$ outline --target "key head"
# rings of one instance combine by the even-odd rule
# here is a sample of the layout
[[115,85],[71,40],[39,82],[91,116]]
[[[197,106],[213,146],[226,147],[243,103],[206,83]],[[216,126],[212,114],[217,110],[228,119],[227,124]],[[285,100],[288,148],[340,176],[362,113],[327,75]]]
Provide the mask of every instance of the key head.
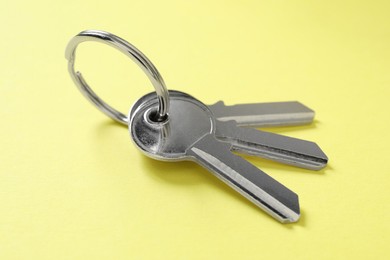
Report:
[[170,112],[166,121],[158,122],[153,122],[153,114],[157,111],[158,103],[157,97],[155,93],[149,93],[138,100],[133,106],[129,115],[130,120],[129,127],[131,138],[137,147],[148,156],[158,160],[169,161],[176,161],[189,159],[186,154],[188,148],[207,134],[215,133],[215,121],[208,107],[193,97],[185,93],[177,91],[169,91],[170,97]]

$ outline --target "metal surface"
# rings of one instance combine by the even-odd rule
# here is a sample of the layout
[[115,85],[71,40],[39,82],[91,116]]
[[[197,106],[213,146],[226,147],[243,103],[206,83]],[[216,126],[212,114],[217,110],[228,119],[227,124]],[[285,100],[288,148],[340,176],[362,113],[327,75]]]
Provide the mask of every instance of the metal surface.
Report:
[[228,106],[226,106],[222,100],[212,105],[209,105],[209,108],[218,120],[223,121],[228,121],[232,120],[236,121],[238,126],[250,126],[255,127],[296,125],[308,124],[312,122],[315,115],[314,111],[297,101],[264,103],[243,104]]
[[218,140],[215,136],[217,123],[211,111],[203,103],[184,93],[171,91],[171,102],[169,119],[162,123],[156,123],[149,119],[149,115],[157,108],[157,101],[154,94],[148,94],[135,103],[129,114],[130,121],[129,130],[133,141],[142,152],[155,159],[167,161],[190,160],[197,162],[262,209],[281,222],[294,222],[298,220],[300,215],[298,196],[293,192],[242,158],[231,153],[231,144]]
[[158,99],[158,107],[155,120],[158,121],[162,121],[166,118],[169,111],[169,95],[164,82],[159,72],[148,58],[134,46],[123,39],[110,33],[96,30],[87,30],[80,33],[71,39],[66,48],[65,56],[68,61],[68,70],[74,82],[85,97],[89,100],[100,110],[108,116],[121,123],[128,125],[128,119],[126,115],[118,111],[110,106],[97,96],[86,82],[82,75],[78,70],[76,73],[74,66],[76,56],[75,53],[77,46],[81,43],[87,41],[94,41],[106,44],[122,52],[138,65],[146,74],[152,83],[156,91]]

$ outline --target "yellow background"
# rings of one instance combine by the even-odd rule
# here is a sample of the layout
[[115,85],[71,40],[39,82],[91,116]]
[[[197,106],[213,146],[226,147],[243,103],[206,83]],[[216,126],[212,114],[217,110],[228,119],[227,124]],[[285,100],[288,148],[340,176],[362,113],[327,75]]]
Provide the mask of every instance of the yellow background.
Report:
[[[0,13],[0,141],[0,259],[389,259],[390,211],[389,121],[390,103],[390,1],[86,1],[3,1]],[[149,57],[160,71],[169,88],[187,92],[208,104],[223,100],[228,104],[298,100],[317,111],[315,122],[310,126],[274,128],[270,131],[317,142],[330,158],[328,167],[318,173],[250,157],[245,158],[294,191],[299,195],[302,214],[299,223],[286,225],[279,223],[257,208],[199,166],[191,162],[173,163],[158,162],[143,156],[131,142],[126,128],[111,121],[88,103],[80,94],[69,77],[64,52],[68,40],[84,29],[107,30],[133,43]],[[97,43],[84,43],[78,50],[77,66],[100,96],[124,112],[142,95],[153,90],[144,73],[125,56],[113,49]]]

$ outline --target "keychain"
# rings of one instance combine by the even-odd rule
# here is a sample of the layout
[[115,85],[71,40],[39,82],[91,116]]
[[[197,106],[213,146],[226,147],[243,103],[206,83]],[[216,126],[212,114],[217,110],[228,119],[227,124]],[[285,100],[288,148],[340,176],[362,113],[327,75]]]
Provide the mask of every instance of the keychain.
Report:
[[[298,102],[284,102],[249,104],[226,106],[221,101],[209,106],[184,92],[168,90],[159,72],[147,57],[130,43],[108,32],[93,30],[88,30],[80,33],[71,39],[66,49],[66,55],[69,73],[83,95],[89,100],[100,110],[112,119],[128,126],[132,141],[141,152],[154,159],[165,161],[176,161],[189,160],[198,163],[263,210],[282,223],[296,222],[300,216],[299,200],[297,194],[287,188],[244,159],[230,152],[236,151],[307,169],[318,170],[326,166],[328,159],[318,145],[312,142],[240,126],[249,126],[256,127],[272,125],[276,126],[305,124],[312,122],[315,112]],[[128,116],[111,107],[96,95],[86,82],[80,72],[74,69],[76,46],[85,41],[97,41],[116,48],[134,61],[146,74],[155,88],[155,92],[147,94],[139,99],[130,110]]]

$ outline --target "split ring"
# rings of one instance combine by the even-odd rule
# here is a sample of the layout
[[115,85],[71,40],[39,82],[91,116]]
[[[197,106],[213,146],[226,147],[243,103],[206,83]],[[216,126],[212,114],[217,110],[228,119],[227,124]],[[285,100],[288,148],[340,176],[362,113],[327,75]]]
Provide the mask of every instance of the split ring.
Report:
[[126,55],[140,67],[147,75],[155,89],[158,99],[158,108],[155,120],[159,122],[167,119],[169,108],[169,94],[164,82],[159,72],[149,59],[140,51],[136,47],[119,37],[108,32],[95,30],[89,30],[81,32],[71,39],[66,48],[65,56],[68,61],[68,70],[73,80],[83,95],[97,107],[101,111],[113,119],[123,124],[128,125],[129,121],[128,117],[124,114],[111,107],[95,94],[95,93],[86,82],[80,71],[75,71],[74,67],[75,59],[75,52],[78,45],[83,42],[88,41],[94,41],[106,44],[117,49]]

